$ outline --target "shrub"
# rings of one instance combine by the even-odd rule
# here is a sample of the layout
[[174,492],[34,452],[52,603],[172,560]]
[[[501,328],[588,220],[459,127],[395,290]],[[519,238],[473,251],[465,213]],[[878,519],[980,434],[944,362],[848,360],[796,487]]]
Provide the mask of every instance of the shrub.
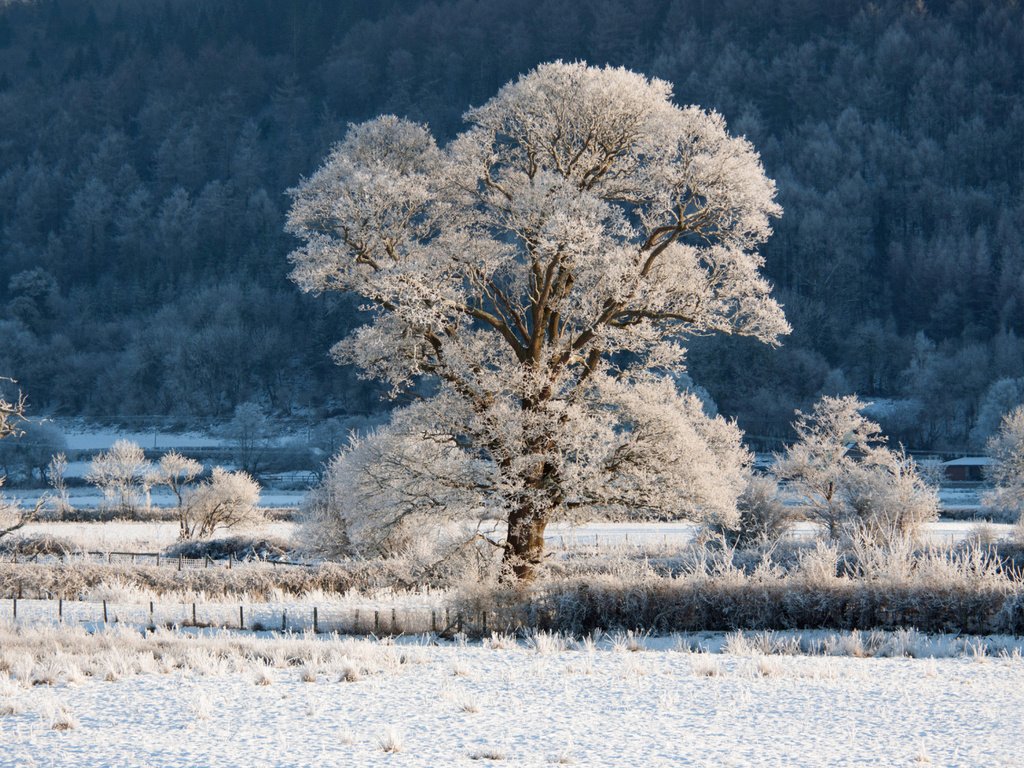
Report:
[[260,493],[260,485],[245,471],[230,472],[220,467],[215,467],[209,480],[192,489],[184,496],[182,514],[181,531],[182,539],[209,538],[218,528],[230,528],[238,526],[260,524],[265,518],[257,506]]

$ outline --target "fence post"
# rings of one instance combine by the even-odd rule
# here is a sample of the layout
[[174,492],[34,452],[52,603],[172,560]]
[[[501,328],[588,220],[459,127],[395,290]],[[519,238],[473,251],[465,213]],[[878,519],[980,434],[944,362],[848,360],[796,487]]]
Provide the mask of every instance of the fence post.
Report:
[[391,611],[391,633],[392,635],[396,634],[397,614],[396,609],[394,606]]
[[233,563],[233,554],[229,554],[228,563],[227,567],[229,570],[232,569]]
[[160,565],[160,554],[158,551],[156,554],[156,566],[159,567]]
[[209,555],[205,555],[205,561],[204,566],[205,568],[209,568],[210,563],[210,559]]
[[16,620],[17,618],[17,597],[13,597],[15,598],[12,598],[13,610],[13,619]]
[[107,552],[107,563],[108,565],[112,563],[111,558],[112,556],[110,552]]
[[244,618],[244,608],[240,604],[239,609],[239,628],[243,630],[245,629]]
[[436,619],[436,611],[433,609],[431,609],[431,632],[435,634],[437,630]]
[[192,625],[195,626],[197,625],[196,612],[196,605],[193,601],[192,606]]
[[379,621],[380,617],[379,614],[379,610],[374,610],[374,634],[379,636]]
[[284,632],[286,631],[287,611],[283,608],[282,615],[281,631]]
[[182,554],[179,553],[178,558],[178,569],[179,573],[182,570],[183,558]]
[[154,618],[154,606],[153,601],[149,601],[149,616],[150,622],[149,620],[150,625],[155,627]]
[[313,608],[313,629],[315,635],[319,632],[318,623],[318,609],[315,605]]
[[63,623],[63,600],[62,596],[58,598],[58,614],[59,622]]
[[108,620],[107,606],[107,602],[105,599],[102,601],[103,611],[103,623],[106,624]]

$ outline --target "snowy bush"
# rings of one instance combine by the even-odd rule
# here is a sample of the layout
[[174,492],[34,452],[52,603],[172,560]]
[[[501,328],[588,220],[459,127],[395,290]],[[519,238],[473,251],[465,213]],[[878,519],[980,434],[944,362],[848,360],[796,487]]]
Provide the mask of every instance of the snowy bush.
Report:
[[182,539],[209,538],[217,529],[259,524],[264,521],[263,513],[257,506],[260,494],[260,485],[245,471],[230,472],[220,467],[215,467],[209,480],[190,490],[183,498]]
[[778,483],[771,477],[750,474],[736,504],[738,515],[734,527],[730,528],[723,525],[713,525],[709,527],[712,532],[722,536],[729,546],[744,548],[774,544],[785,535],[794,518],[794,511],[785,505],[779,491]]

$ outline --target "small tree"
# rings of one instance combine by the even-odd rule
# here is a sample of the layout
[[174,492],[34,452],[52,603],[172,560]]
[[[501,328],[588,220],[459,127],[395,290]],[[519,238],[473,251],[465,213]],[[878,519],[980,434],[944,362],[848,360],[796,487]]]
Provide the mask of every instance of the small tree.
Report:
[[263,408],[256,403],[246,402],[235,407],[233,418],[227,425],[226,434],[234,443],[237,461],[242,470],[254,474],[258,472],[271,439],[268,418]]
[[937,518],[938,502],[936,491],[922,479],[912,459],[901,449],[893,451],[885,447],[880,427],[860,413],[865,406],[856,396],[826,397],[817,402],[809,415],[798,411],[793,426],[798,438],[776,462],[774,472],[799,499],[806,514],[823,525],[830,539],[866,537],[877,542],[916,535],[922,523]]
[[199,462],[174,451],[164,454],[155,467],[151,470],[148,481],[150,486],[166,486],[175,496],[179,522],[179,538],[188,538],[189,522],[186,514],[183,494],[188,486],[194,482],[203,472],[203,465]]
[[126,440],[117,440],[107,452],[101,452],[94,457],[89,471],[86,476],[86,480],[95,485],[102,491],[107,502],[113,502],[116,509],[126,515],[136,514],[141,498],[147,493],[152,466],[146,459],[142,448],[136,443]]
[[191,489],[184,495],[182,539],[208,538],[219,528],[231,528],[246,525],[254,525],[263,522],[264,517],[258,506],[261,486],[245,471],[232,472],[215,466],[209,480]]
[[68,467],[66,455],[62,452],[53,455],[47,468],[47,476],[49,484],[56,494],[55,507],[56,515],[60,517],[73,510],[70,500],[66,480],[66,474]]
[[997,433],[990,438],[987,444],[987,452],[992,461],[987,473],[988,477],[994,486],[993,490],[983,496],[983,504],[992,513],[1018,521],[1019,525],[1024,524],[1024,406],[1018,406],[1004,415]]

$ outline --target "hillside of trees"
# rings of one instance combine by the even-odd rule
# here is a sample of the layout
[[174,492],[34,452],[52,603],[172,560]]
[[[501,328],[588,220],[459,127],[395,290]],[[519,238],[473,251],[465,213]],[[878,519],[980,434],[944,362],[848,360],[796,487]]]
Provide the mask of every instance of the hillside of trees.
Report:
[[1024,399],[1024,8],[1014,0],[820,3],[816,0],[528,0],[443,2],[272,0],[48,0],[0,6],[0,374],[14,376],[31,396],[32,411],[105,418],[164,416],[186,422],[227,415],[240,403],[254,400],[277,412],[364,413],[387,406],[379,387],[332,363],[326,351],[361,318],[357,299],[305,296],[287,278],[294,240],[282,231],[289,190],[312,172],[349,123],[387,112],[426,122],[441,140],[459,131],[463,111],[540,62],[558,59],[622,66],[675,83],[675,101],[716,109],[758,148],[785,212],[763,254],[794,331],[778,350],[730,337],[699,340],[690,351],[690,373],[725,413],[756,437],[787,437],[793,411],[822,395],[855,393],[878,404],[872,416],[908,447],[962,450],[983,443],[1003,412]]

